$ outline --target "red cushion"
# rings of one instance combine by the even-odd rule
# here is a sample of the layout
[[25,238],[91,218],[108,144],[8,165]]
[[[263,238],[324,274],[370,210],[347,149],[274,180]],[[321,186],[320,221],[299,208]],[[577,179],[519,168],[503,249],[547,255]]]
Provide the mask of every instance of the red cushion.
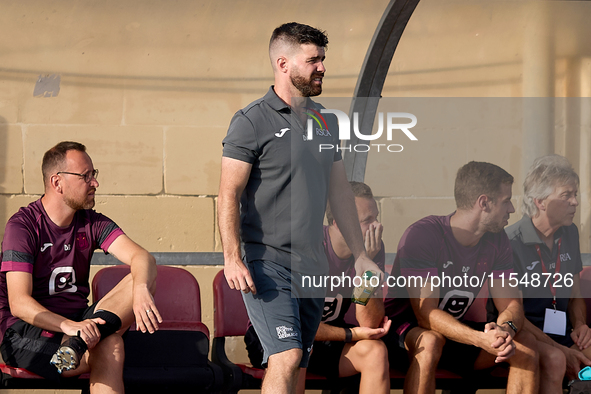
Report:
[[263,379],[263,378],[265,374],[265,370],[263,369],[255,368],[251,366],[244,364],[236,364],[242,371],[242,372],[251,376],[257,379]]
[[[191,329],[182,327],[195,322],[201,322],[200,290],[198,283],[193,275],[185,269],[167,266],[157,266],[156,292],[154,298],[157,308],[163,319],[162,328],[185,330]],[[130,273],[130,267],[125,265],[102,268],[95,276],[92,283],[93,297],[93,302],[99,300],[119,283],[124,277]],[[130,329],[135,331],[135,323]]]
[[[5,364],[0,364],[0,371],[5,374],[9,375],[14,378],[33,379],[45,379],[38,375],[23,368],[16,368],[9,366]],[[90,373],[84,373],[79,376],[80,379],[89,379]]]
[[241,293],[240,291],[230,289],[225,278],[223,270],[215,276],[213,283],[214,301],[214,337],[237,336],[242,336],[246,333],[248,321],[248,317]]

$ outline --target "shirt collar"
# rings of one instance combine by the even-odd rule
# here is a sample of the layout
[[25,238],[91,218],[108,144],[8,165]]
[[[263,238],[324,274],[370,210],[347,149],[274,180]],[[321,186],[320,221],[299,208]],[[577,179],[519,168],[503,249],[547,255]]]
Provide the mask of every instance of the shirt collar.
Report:
[[[543,243],[536,231],[535,227],[530,216],[524,215],[518,224],[522,239],[525,244],[541,244]],[[561,226],[554,234],[554,240],[558,239],[562,234],[563,230]]]
[[270,107],[277,111],[285,110],[289,110],[291,108],[282,100],[281,100],[274,90],[274,86],[272,85],[264,97],[264,101],[269,104]]
[[[291,107],[287,104],[275,93],[274,89],[274,85],[272,85],[264,97],[264,101],[272,108],[277,111],[286,111],[291,112]],[[306,103],[306,107],[319,108],[321,107],[310,98],[307,98]]]

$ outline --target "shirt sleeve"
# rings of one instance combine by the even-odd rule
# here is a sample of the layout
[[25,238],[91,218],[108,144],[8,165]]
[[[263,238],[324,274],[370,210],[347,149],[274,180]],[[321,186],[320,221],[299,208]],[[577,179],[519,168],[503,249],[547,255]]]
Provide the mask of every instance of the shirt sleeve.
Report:
[[573,228],[573,234],[572,236],[575,242],[576,246],[573,253],[574,254],[573,259],[575,263],[574,266],[574,273],[580,273],[583,269],[582,259],[580,249],[579,236],[579,232],[577,227],[574,223],[571,225]]
[[92,222],[91,222],[93,238],[95,249],[100,248],[106,253],[111,245],[118,237],[124,233],[117,224],[105,215],[92,211]]
[[433,223],[425,223],[417,222],[407,229],[400,241],[398,251],[400,263],[400,272],[403,277],[416,276],[425,277],[438,275],[437,259],[439,242],[437,241],[441,236],[440,232]]
[[223,148],[223,156],[253,164],[260,154],[260,149],[253,124],[240,110],[234,116],[232,120],[227,134],[222,142]]
[[504,230],[494,235],[499,238],[498,243],[496,242],[494,243],[499,245],[494,263],[492,269],[493,278],[497,279],[503,277],[508,278],[510,274],[514,272],[513,252],[511,246],[510,242],[507,235]]
[[36,252],[37,240],[35,236],[35,232],[28,228],[22,220],[12,218],[7,223],[2,244],[2,259],[0,271],[4,272],[13,271],[18,271],[32,273]]

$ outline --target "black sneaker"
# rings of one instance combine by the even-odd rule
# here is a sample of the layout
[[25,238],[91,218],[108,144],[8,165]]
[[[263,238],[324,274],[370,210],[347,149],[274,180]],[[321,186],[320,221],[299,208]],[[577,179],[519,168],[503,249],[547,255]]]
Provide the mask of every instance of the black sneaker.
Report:
[[87,350],[87,346],[83,339],[79,335],[79,331],[77,336],[69,337],[60,347],[56,353],[52,357],[50,363],[55,366],[60,374],[64,371],[74,370],[80,365],[80,361]]

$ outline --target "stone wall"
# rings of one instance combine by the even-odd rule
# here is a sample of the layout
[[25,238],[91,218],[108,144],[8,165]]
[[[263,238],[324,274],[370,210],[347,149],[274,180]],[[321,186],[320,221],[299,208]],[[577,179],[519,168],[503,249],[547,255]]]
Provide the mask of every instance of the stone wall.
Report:
[[[131,0],[123,2],[103,1],[30,0],[3,4],[0,22],[0,223],[4,223],[19,207],[39,197],[43,191],[40,170],[41,154],[60,140],[71,139],[85,143],[100,175],[96,209],[112,217],[135,240],[152,252],[200,252],[221,251],[214,218],[220,170],[221,142],[234,112],[265,93],[273,78],[266,51],[271,30],[283,22],[296,20],[326,29],[330,37],[323,97],[351,97],[370,41],[388,1],[252,1]],[[421,0],[394,55],[383,97],[434,97],[517,98],[539,94],[525,89],[523,75],[538,76],[542,87],[548,84],[556,97],[590,97],[588,46],[585,19],[589,5],[579,2],[559,2],[560,7],[549,11],[554,19],[546,25],[528,2],[506,2]],[[485,160],[501,165],[515,176],[514,196],[518,206],[524,171],[524,142],[521,128],[486,127],[484,123],[467,130],[429,128],[413,148],[387,157],[370,156],[365,177],[379,199],[387,249],[393,252],[405,227],[427,214],[445,214],[453,211],[453,180],[458,167],[470,160]],[[560,108],[552,126],[553,152],[567,155],[585,179],[589,169],[589,123],[582,115],[572,121]],[[590,215],[583,203],[577,221],[581,228],[583,252],[590,251]],[[530,65],[546,47],[552,48],[543,68]],[[542,44],[538,54],[524,51],[534,43]],[[589,199],[587,182],[581,186],[581,199]],[[537,30],[541,39],[527,34]]]

